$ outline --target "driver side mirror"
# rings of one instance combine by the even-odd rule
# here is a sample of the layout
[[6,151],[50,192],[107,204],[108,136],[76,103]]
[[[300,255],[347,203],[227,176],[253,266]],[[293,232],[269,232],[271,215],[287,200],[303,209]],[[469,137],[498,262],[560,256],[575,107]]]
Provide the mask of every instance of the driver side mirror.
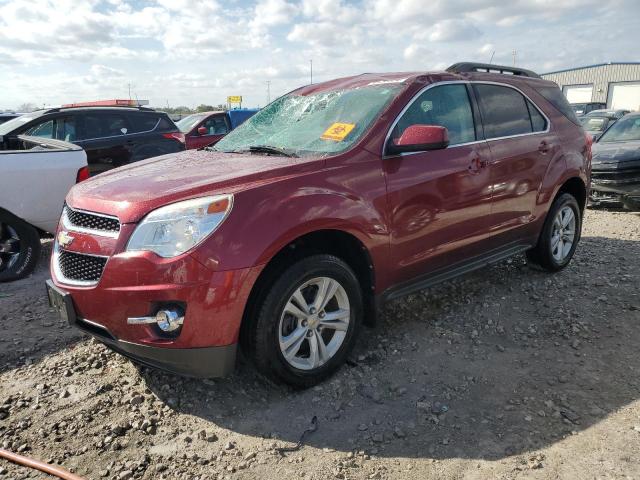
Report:
[[401,136],[397,139],[390,138],[386,147],[386,153],[390,155],[411,152],[415,152],[444,149],[449,145],[448,132],[446,127],[431,125],[412,125],[405,129]]
[[197,129],[198,136],[199,135],[206,135],[208,132],[207,128],[202,126]]

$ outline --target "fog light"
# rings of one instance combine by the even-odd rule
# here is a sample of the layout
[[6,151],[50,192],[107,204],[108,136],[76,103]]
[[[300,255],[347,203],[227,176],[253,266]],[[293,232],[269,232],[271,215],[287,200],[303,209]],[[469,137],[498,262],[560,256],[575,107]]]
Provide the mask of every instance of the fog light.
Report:
[[172,332],[178,329],[183,325],[184,317],[176,310],[165,309],[159,311],[156,315],[155,319],[158,326],[162,331],[167,332]]

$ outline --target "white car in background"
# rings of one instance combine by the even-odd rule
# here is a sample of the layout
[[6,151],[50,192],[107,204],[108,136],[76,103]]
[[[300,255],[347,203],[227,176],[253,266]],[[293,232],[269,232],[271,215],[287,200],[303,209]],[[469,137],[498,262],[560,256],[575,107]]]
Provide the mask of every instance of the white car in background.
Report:
[[[19,136],[8,148],[0,151],[0,282],[14,280],[30,274],[37,264],[40,254],[40,237],[43,232],[55,233],[67,192],[76,183],[89,177],[86,154],[82,148],[70,143],[56,140],[25,136]],[[0,145],[4,145],[1,136]]]

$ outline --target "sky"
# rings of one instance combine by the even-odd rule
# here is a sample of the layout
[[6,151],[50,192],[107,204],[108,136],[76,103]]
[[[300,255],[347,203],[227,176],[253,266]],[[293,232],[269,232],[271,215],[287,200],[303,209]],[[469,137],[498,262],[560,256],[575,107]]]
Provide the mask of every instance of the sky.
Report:
[[542,72],[606,62],[640,61],[640,0],[256,0],[0,0],[0,109],[14,109],[25,103],[49,106],[81,101],[130,97],[149,100],[156,107],[225,103],[228,95],[243,95],[243,106],[264,106],[271,99],[310,82],[310,59],[313,63],[313,82],[368,72],[441,70],[458,61],[490,62],[511,65],[515,57],[516,65]]

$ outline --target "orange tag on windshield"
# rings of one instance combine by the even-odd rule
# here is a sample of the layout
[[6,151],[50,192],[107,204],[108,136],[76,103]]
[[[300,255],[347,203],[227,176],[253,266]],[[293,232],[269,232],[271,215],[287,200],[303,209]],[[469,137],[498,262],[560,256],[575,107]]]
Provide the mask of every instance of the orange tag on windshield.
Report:
[[355,128],[356,124],[344,123],[334,123],[324,132],[320,138],[326,140],[341,141]]

